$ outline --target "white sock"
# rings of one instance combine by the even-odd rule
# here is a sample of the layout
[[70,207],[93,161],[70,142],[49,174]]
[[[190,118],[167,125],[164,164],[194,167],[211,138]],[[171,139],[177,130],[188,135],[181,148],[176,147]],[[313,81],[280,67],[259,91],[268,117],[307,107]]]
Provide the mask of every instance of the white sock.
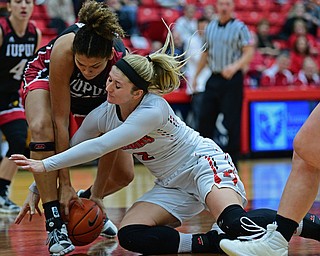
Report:
[[192,250],[192,234],[188,234],[182,233],[179,232],[180,237],[180,241],[179,246],[178,253],[182,253],[191,252]]
[[301,232],[302,232],[303,224],[303,220],[301,220],[298,227],[297,228],[293,235],[296,236],[300,236]]

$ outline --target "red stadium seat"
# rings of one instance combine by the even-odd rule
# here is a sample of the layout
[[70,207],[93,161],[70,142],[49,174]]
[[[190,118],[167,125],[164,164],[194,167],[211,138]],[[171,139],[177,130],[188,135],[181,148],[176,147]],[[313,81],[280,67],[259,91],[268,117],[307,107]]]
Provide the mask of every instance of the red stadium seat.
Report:
[[157,21],[152,21],[147,23],[142,27],[140,29],[142,35],[148,39],[152,41],[157,41],[164,42],[166,37],[167,29],[161,19]]
[[256,26],[257,24],[261,19],[263,17],[263,13],[254,11],[249,11],[251,12],[247,12],[247,15],[243,17],[245,19],[243,20],[246,24],[251,25],[252,25]]
[[140,31],[143,36],[153,41],[155,40],[163,42],[167,30],[162,20],[161,19],[161,9],[157,8],[152,8],[140,7],[138,8],[137,17],[137,23]]
[[140,6],[147,7],[160,7],[160,6],[157,2],[156,0],[140,0]]
[[180,11],[179,11],[175,9],[162,8],[161,11],[161,18],[163,18],[167,25],[170,26],[170,25],[175,23],[175,22],[181,15]]
[[235,0],[235,8],[236,12],[238,10],[244,10],[248,11],[250,10],[254,10],[254,2],[251,0]]
[[217,0],[198,0],[198,5],[203,6],[210,5],[214,5],[215,7]]
[[51,40],[55,38],[55,36],[49,35],[44,35],[46,34],[42,35],[42,37],[40,47],[47,45]]
[[255,5],[257,10],[265,12],[265,13],[270,11],[270,9],[272,5],[272,2],[274,1],[266,0],[256,0],[256,5]]
[[195,0],[185,0],[185,5],[191,4],[196,5],[197,5],[197,2],[199,1]]
[[160,20],[160,9],[157,8],[145,7],[140,6],[137,11],[137,21],[138,25],[144,24],[149,22],[158,21]]
[[269,21],[271,26],[282,26],[284,24],[286,17],[286,15],[285,15],[280,12],[281,13],[277,12],[273,11],[274,12],[270,12],[270,13],[267,18],[268,18]]
[[32,14],[31,19],[37,20],[38,19],[50,19],[47,12],[46,5],[42,4],[43,5],[34,5],[33,13]]

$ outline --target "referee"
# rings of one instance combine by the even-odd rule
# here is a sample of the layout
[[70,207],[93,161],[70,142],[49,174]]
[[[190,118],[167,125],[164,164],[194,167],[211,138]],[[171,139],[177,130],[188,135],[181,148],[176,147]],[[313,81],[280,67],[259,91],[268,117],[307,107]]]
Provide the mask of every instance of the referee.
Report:
[[223,116],[222,125],[224,132],[224,139],[223,143],[216,141],[222,148],[226,152],[230,154],[235,164],[237,163],[240,152],[240,136],[241,114],[243,95],[243,70],[250,62],[254,53],[254,49],[251,35],[248,28],[242,21],[235,19],[233,15],[234,9],[234,0],[217,0],[217,19],[212,20],[208,25],[205,32],[206,50],[202,55],[197,69],[192,87],[196,88],[197,77],[207,63],[212,72],[212,74],[206,83],[206,87],[200,108],[199,125],[199,131],[202,136],[212,138],[214,133],[216,123],[218,116]]

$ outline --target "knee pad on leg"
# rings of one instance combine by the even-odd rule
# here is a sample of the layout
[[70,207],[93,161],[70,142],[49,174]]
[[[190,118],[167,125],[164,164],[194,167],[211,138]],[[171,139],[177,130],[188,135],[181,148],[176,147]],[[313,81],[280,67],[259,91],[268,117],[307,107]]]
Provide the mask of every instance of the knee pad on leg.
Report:
[[8,140],[9,146],[9,148],[6,154],[6,157],[10,157],[13,154],[24,154],[26,147],[26,139],[23,134],[17,133],[16,133],[12,135],[14,135],[14,139],[10,139]]
[[30,151],[37,151],[35,152],[44,151],[55,151],[55,143],[53,142],[31,142],[30,141],[29,146]]
[[223,210],[223,211],[218,218],[217,223],[219,226],[230,238],[235,239],[239,236],[244,235],[240,220],[242,217],[246,217],[247,215],[246,211],[239,205],[231,205],[227,207]]
[[118,231],[118,239],[121,246],[126,249],[130,251],[136,252],[149,255],[152,254],[165,254],[176,253],[178,252],[180,237],[178,231],[172,228],[165,226],[155,226],[139,225],[129,225],[122,228]]

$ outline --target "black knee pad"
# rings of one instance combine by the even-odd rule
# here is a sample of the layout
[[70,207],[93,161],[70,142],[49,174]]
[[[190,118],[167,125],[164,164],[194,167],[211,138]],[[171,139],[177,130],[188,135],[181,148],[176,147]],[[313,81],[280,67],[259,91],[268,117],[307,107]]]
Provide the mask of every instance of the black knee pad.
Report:
[[[259,209],[246,212],[241,206],[237,205],[230,205],[222,212],[218,219],[218,225],[231,239],[235,239],[239,236],[250,236],[258,233],[262,231],[258,227],[266,228],[267,225],[272,223],[275,219],[276,211],[269,209]],[[246,224],[251,225],[248,230],[242,227]],[[257,227],[254,227],[256,223]]]
[[240,219],[247,216],[247,214],[245,210],[239,205],[231,205],[227,207],[223,211],[218,218],[217,223],[222,230],[232,239],[236,239],[239,236],[243,235]]
[[31,142],[30,141],[29,146],[30,151],[37,151],[35,152],[44,151],[55,151],[55,143],[53,142]]
[[275,220],[277,212],[277,211],[271,209],[261,208],[262,209],[258,209],[252,210],[247,212],[247,217],[249,218],[255,223],[261,227],[266,228],[268,224],[272,224]]
[[118,240],[120,245],[124,248],[130,251],[141,253],[145,255],[160,254],[168,254],[172,253],[176,254],[178,252],[180,237],[178,231],[172,228],[165,226],[154,226],[140,225],[136,224],[134,225],[129,225],[122,228],[118,231]]
[[25,133],[17,131],[17,132],[10,134],[14,137],[12,138],[7,138],[6,136],[6,140],[8,141],[9,148],[6,154],[6,157],[10,157],[13,154],[24,154],[26,147],[26,137],[27,137]]

